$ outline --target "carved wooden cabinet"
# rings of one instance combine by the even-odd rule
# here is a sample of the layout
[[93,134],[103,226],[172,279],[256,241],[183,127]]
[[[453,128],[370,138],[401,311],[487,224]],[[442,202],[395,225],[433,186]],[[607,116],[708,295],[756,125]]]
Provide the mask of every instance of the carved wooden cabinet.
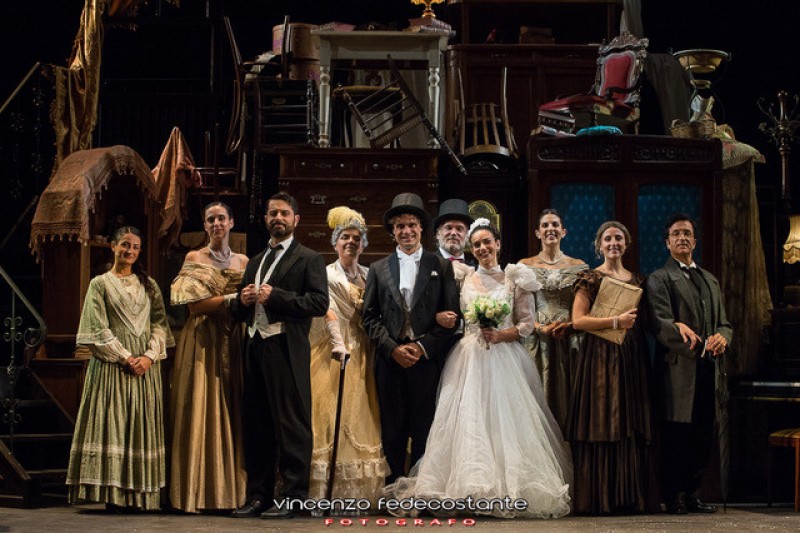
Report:
[[448,64],[447,87],[446,131],[448,142],[452,140],[460,105],[459,79],[463,80],[465,105],[487,102],[500,103],[502,68],[508,68],[507,94],[509,120],[518,146],[524,149],[532,129],[537,125],[537,116],[539,105],[561,96],[587,92],[591,88],[595,75],[598,46],[594,45],[452,45],[447,49]]
[[[278,189],[295,197],[299,204],[300,222],[294,235],[305,245],[324,255],[327,263],[333,262],[337,257],[330,242],[331,232],[326,223],[327,211],[333,207],[344,205],[361,212],[367,221],[369,245],[362,256],[361,263],[366,265],[390,253],[395,247],[382,222],[383,213],[389,208],[395,195],[404,192],[412,192],[421,196],[432,219],[436,215],[438,202],[438,150],[418,149],[402,149],[398,150],[288,148],[277,150],[280,162]],[[430,237],[423,234],[423,239],[429,241]]]

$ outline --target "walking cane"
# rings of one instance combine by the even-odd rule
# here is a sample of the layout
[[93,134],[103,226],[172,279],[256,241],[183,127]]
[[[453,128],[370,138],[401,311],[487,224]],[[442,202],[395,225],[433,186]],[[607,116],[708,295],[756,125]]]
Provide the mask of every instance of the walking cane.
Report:
[[332,449],[329,471],[329,475],[326,493],[326,498],[329,503],[332,498],[332,490],[335,477],[335,472],[338,449],[338,443],[340,430],[343,395],[346,365],[351,355],[346,353],[341,355],[340,360],[340,366],[339,381],[337,401]]

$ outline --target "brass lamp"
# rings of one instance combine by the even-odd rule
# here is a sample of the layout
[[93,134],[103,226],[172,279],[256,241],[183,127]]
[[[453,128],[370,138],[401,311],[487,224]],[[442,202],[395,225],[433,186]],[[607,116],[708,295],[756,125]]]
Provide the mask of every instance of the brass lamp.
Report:
[[783,246],[783,263],[793,264],[799,262],[800,262],[800,215],[789,215],[790,229],[786,242]]
[[444,0],[411,0],[412,5],[425,5],[425,10],[423,11],[422,18],[437,18],[432,8],[432,4],[440,4],[444,2]]

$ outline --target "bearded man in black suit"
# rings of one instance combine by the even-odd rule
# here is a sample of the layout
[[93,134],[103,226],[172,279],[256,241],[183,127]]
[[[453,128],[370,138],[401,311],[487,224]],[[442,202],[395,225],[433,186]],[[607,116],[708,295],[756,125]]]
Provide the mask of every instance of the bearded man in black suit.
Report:
[[[294,230],[300,219],[296,200],[290,194],[278,193],[269,199],[265,219],[270,236],[269,247],[249,261],[239,288],[239,297],[231,302],[231,310],[235,318],[246,321],[247,333],[244,370],[243,423],[246,467],[248,478],[248,503],[233,512],[234,517],[290,518],[293,514],[290,508],[274,504],[285,498],[304,500],[307,496],[312,448],[309,331],[312,317],[325,315],[329,305],[326,270],[323,257],[294,240]],[[281,493],[275,496],[276,466],[281,482]]]
[[399,246],[394,253],[372,264],[367,277],[363,308],[363,320],[366,332],[373,342],[376,350],[375,372],[380,408],[383,449],[392,472],[386,481],[390,483],[405,473],[407,442],[411,439],[410,464],[415,464],[422,457],[435,410],[435,402],[439,379],[446,356],[454,340],[454,328],[446,328],[436,324],[436,313],[442,311],[458,312],[458,293],[451,263],[432,252],[425,251],[421,244],[422,233],[427,227],[428,217],[420,197],[411,193],[396,195],[391,208],[384,215],[384,224]]

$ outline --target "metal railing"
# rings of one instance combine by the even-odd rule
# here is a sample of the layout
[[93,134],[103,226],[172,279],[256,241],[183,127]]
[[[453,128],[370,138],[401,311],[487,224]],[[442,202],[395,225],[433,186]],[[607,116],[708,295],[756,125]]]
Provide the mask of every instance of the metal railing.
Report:
[[[9,362],[5,370],[8,378],[8,392],[0,401],[3,410],[2,419],[4,423],[8,424],[9,446],[13,453],[14,447],[15,426],[21,422],[21,415],[16,411],[19,401],[16,397],[16,388],[21,371],[27,366],[24,359],[19,364],[18,359],[24,355],[25,350],[33,351],[45,341],[47,336],[47,328],[44,320],[3,267],[0,265],[0,277],[2,281],[10,290],[9,315],[3,318],[3,340],[9,344]],[[23,220],[26,220],[29,214],[38,201],[37,195],[31,201],[19,219],[8,233],[0,245],[0,252],[13,236]],[[26,328],[25,318],[20,312],[20,303],[36,324]]]

